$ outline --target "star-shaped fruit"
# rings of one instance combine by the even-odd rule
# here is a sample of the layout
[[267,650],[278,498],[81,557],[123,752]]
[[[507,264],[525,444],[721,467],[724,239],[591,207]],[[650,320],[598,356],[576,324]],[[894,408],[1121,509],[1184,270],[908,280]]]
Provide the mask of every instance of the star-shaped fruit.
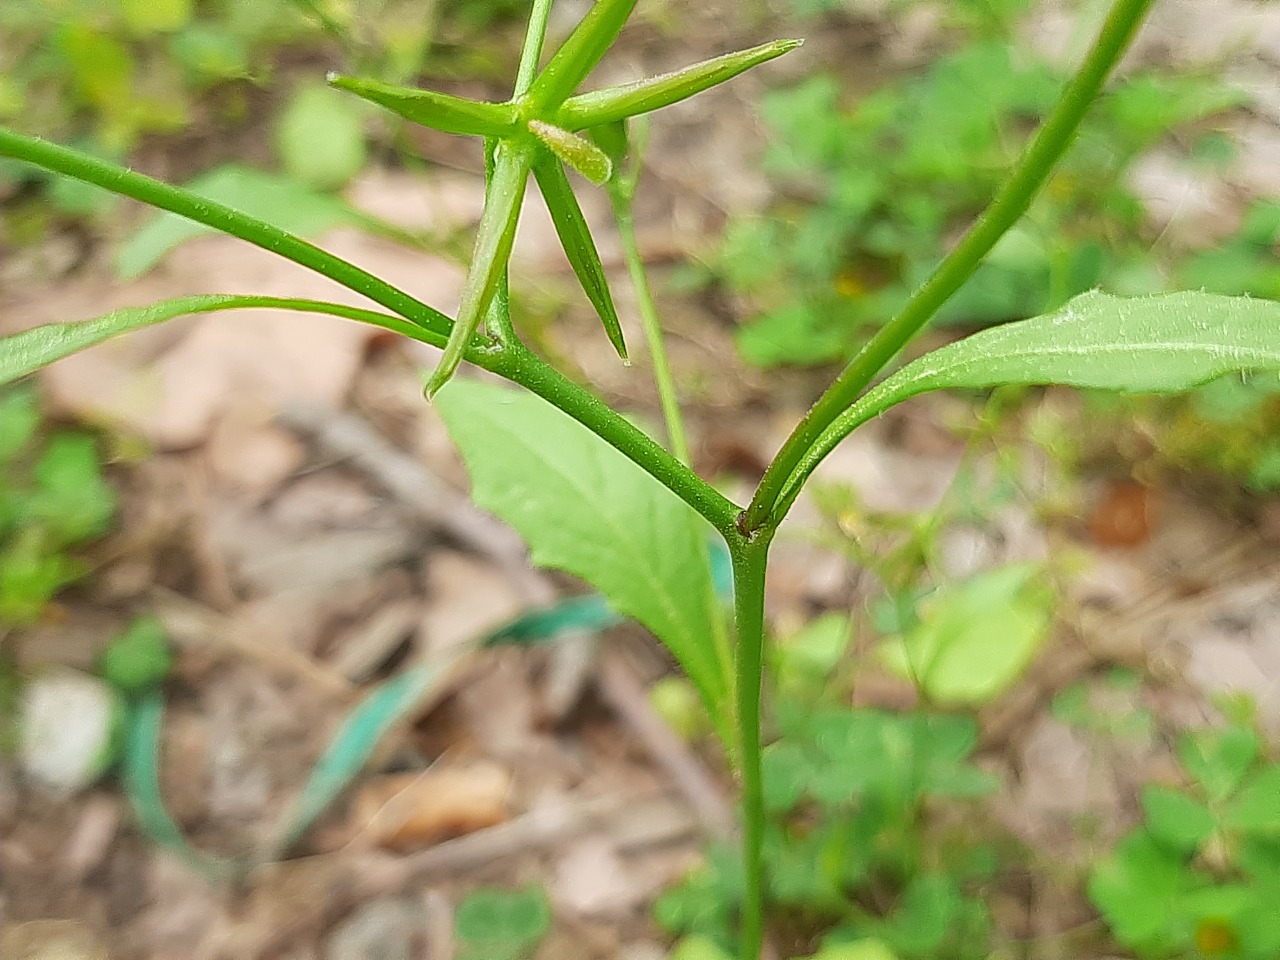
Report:
[[393,111],[410,120],[447,133],[482,136],[488,141],[491,159],[484,207],[457,316],[441,361],[426,384],[429,397],[453,376],[469,341],[488,312],[507,266],[529,173],[535,175],[569,260],[619,356],[627,356],[619,321],[595,244],[563,167],[568,165],[598,186],[609,180],[626,142],[617,130],[627,119],[680,101],[797,47],[801,40],[780,40],[708,60],[661,76],[577,95],[573,93],[613,44],[636,4],[636,0],[598,0],[539,73],[533,75],[546,19],[531,18],[530,33],[512,99],[502,103],[469,100],[433,91],[385,84],[371,80],[331,74],[328,82]]

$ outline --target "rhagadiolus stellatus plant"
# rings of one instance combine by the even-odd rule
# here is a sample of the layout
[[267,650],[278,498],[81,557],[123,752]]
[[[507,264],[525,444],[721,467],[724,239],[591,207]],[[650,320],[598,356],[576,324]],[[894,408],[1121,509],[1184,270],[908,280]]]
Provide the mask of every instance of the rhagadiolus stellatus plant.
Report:
[[[529,539],[535,561],[563,567],[596,583],[617,610],[645,622],[671,649],[705,700],[740,780],[745,888],[739,935],[740,958],[759,960],[765,931],[760,712],[766,562],[774,532],[815,467],[854,428],[913,395],[942,388],[1054,383],[1124,391],[1181,391],[1234,371],[1280,370],[1280,303],[1191,293],[1127,299],[1089,292],[1051,314],[988,330],[918,358],[872,386],[873,381],[963,284],[1043,186],[1143,20],[1153,0],[1114,0],[1092,46],[992,203],[904,307],[861,348],[787,438],[745,508],[731,501],[690,469],[676,397],[631,227],[630,206],[638,175],[638,146],[628,140],[632,118],[677,102],[797,47],[798,41],[776,41],[655,78],[585,93],[574,92],[614,43],[636,0],[599,0],[539,70],[551,0],[535,0],[511,98],[503,103],[480,102],[344,76],[330,76],[330,82],[436,130],[483,137],[487,146],[487,196],[457,317],[451,319],[374,275],[266,222],[77,151],[0,127],[0,154],[114,191],[236,236],[304,265],[367,297],[383,310],[242,294],[189,297],[84,321],[39,327],[0,340],[0,385],[111,336],[180,316],[217,310],[263,306],[336,315],[382,327],[445,350],[426,387],[429,397],[444,388],[462,359],[517,384],[568,416],[505,393],[480,414],[476,403],[493,392],[450,387],[437,400],[470,467],[477,498],[507,519]],[[564,169],[566,165],[609,190],[641,309],[672,452],[524,345],[511,321],[505,273],[527,180],[536,177],[570,261],[618,353],[625,355],[618,315],[598,253]],[[713,526],[729,547],[734,581],[734,644],[715,623],[688,623],[687,611],[711,609],[681,579],[706,566],[694,513]],[[496,462],[508,463],[522,443],[534,467],[481,496]],[[487,451],[478,423],[503,437],[499,458]],[[536,490],[510,489],[544,474],[553,478]],[[577,461],[589,459],[593,478],[574,477]],[[599,522],[573,524],[588,509]],[[547,428],[546,437],[529,434],[534,422]]]

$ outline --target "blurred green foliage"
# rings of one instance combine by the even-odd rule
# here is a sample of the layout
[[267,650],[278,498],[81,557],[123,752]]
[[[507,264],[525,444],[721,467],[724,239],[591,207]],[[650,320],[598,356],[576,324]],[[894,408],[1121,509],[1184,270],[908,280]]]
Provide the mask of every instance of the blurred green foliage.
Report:
[[[748,318],[736,333],[740,353],[760,367],[837,363],[850,357],[872,328],[894,315],[995,191],[1063,80],[1051,62],[1015,50],[1011,38],[1035,0],[961,0],[943,5],[924,0],[890,2],[890,14],[929,5],[949,29],[950,49],[920,73],[861,92],[824,73],[767,95],[760,108],[771,137],[762,162],[777,186],[777,201],[763,216],[733,219],[703,279],[723,283]],[[1247,104],[1247,97],[1210,68],[1197,75],[1148,65],[1128,71],[1096,106],[1069,155],[1027,217],[1011,231],[935,321],[939,325],[981,326],[1045,313],[1090,287],[1128,295],[1179,289],[1280,298],[1280,203],[1260,198],[1245,210],[1237,233],[1209,247],[1188,237],[1167,244],[1127,184],[1136,162],[1159,144],[1211,176],[1231,163],[1236,148],[1214,117]],[[1230,378],[1184,398],[1101,401],[1114,415],[1097,437],[1123,435],[1136,417],[1164,465],[1211,470],[1258,492],[1280,491],[1280,385],[1274,377]],[[795,13],[810,17],[857,11],[843,0],[792,0]]]
[[[818,75],[766,97],[761,109],[772,136],[763,161],[782,197],[768,216],[731,222],[713,270],[743,302],[753,318],[739,330],[738,345],[747,361],[762,366],[835,362],[850,355],[862,339],[860,331],[892,316],[941,258],[951,240],[984,206],[1013,163],[1035,121],[1050,106],[1062,80],[1047,62],[1016,58],[1004,36],[977,37],[936,61],[923,73],[852,98],[832,76]],[[1097,285],[1119,293],[1153,292],[1166,286],[1164,272],[1150,261],[1153,240],[1137,200],[1123,184],[1131,164],[1163,134],[1240,103],[1240,94],[1213,80],[1145,71],[1130,74],[1107,95],[1029,217],[1006,237],[936,322],[977,326],[1040,314]]]
[[[181,0],[7,0],[0,4],[0,122],[14,122],[35,133],[117,161],[126,161],[148,137],[220,134],[261,125],[263,109],[271,111],[267,123],[280,165],[295,179],[322,190],[342,187],[366,160],[365,113],[354,101],[324,87],[324,69],[341,66],[390,81],[407,81],[428,69],[446,75],[463,70],[474,74],[490,45],[473,41],[523,6],[515,0]],[[23,165],[0,161],[0,200],[15,193],[46,198],[53,206],[33,202],[12,211],[0,240],[15,244],[42,235],[54,214],[82,221],[104,217],[115,206],[113,196],[70,180],[48,176]],[[213,149],[208,157],[210,165],[226,158]],[[490,51],[490,74],[500,58]]]
[[0,393],[0,627],[26,625],[37,620],[56,592],[85,573],[85,564],[72,555],[75,548],[104,534],[117,506],[114,492],[103,478],[95,439],[85,434],[61,430],[44,437],[40,435],[41,421],[34,392],[21,389]]
[[[776,927],[808,939],[819,933],[827,947],[878,940],[903,958],[987,958],[992,921],[980,894],[996,867],[994,850],[958,833],[945,833],[932,826],[926,812],[945,802],[970,800],[992,792],[996,781],[969,762],[978,734],[972,717],[918,712],[899,714],[784,699],[778,708],[778,738],[764,754],[766,802],[770,817],[766,837],[770,909]],[[741,865],[727,849],[712,848],[706,864],[660,898],[655,915],[668,931],[701,937],[728,948],[741,893]]]
[[1177,746],[1186,786],[1146,785],[1141,793],[1144,824],[1121,840],[1112,854],[1093,869],[1088,892],[1120,943],[1140,958],[1213,957],[1260,960],[1280,955],[1280,765],[1265,757],[1259,737],[1250,726],[1233,725],[1184,735]]

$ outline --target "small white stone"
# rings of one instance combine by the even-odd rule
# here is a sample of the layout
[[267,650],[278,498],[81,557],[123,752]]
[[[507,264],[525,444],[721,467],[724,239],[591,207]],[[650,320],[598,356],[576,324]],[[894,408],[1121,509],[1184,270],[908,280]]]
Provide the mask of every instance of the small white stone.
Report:
[[118,694],[106,683],[94,677],[64,668],[39,676],[27,684],[22,692],[20,714],[20,761],[22,770],[28,778],[58,794],[68,796],[93,784],[105,771],[114,759],[115,734],[123,717],[123,705]]

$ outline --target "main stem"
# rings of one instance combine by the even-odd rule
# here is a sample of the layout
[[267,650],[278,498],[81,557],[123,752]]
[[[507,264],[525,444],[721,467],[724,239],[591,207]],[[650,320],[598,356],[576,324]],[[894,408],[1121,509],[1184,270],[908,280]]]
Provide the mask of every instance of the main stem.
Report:
[[729,541],[733,567],[736,638],[736,693],[740,759],[741,799],[743,824],[744,896],[739,948],[741,960],[758,960],[763,943],[764,927],[765,879],[763,848],[765,817],[762,775],[761,710],[764,651],[764,594],[768,552],[772,530],[751,538],[736,536]]
[[782,446],[763,477],[744,519],[744,530],[753,531],[782,519],[774,515],[780,495],[803,458],[829,425],[858,397],[880,370],[926,325],[940,307],[967,281],[1002,236],[1024,214],[1070,144],[1086,112],[1097,97],[1105,81],[1133,37],[1154,0],[1116,0],[1089,53],[1011,175],[982,216],[899,313],[864,346],[831,386],[823,393]]

